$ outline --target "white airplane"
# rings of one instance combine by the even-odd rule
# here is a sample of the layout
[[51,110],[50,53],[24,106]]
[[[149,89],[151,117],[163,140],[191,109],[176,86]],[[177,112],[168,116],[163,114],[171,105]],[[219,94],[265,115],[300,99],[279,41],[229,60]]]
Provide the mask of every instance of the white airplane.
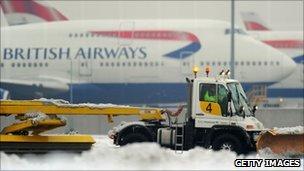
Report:
[[[303,101],[304,91],[303,87],[304,83],[303,70],[304,54],[304,50],[303,31],[276,31],[272,30],[267,26],[265,24],[257,14],[253,12],[242,12],[241,16],[248,33],[255,38],[277,49],[291,57],[297,64],[296,70],[288,77],[277,83],[273,85],[268,88],[268,97],[277,98],[288,98],[292,99],[296,98],[301,100],[299,101]],[[300,102],[301,104],[304,102]]]
[[[224,21],[206,20],[100,20],[90,21],[86,20],[70,21],[56,10],[39,2],[31,1],[1,1],[1,6],[10,26],[1,28],[1,88],[9,90],[11,97],[16,99],[33,98],[33,92],[38,92],[37,96],[69,99],[74,102],[107,102],[121,104],[126,103],[130,104],[149,103],[169,103],[184,102],[186,97],[186,90],[185,77],[192,75],[192,68],[195,64],[201,68],[211,65],[211,76],[215,76],[224,68],[230,68],[230,24]],[[295,69],[295,63],[286,55],[258,41],[247,35],[240,29],[236,29],[236,35],[235,66],[236,78],[243,82],[245,89],[249,89],[253,85],[270,85],[288,76]]]

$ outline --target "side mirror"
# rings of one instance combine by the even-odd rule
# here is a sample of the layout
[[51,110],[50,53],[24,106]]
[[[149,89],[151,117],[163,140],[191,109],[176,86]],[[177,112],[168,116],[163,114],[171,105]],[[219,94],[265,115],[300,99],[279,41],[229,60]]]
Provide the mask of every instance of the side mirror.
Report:
[[231,100],[232,102],[232,96],[231,91],[228,91],[227,96],[227,103],[229,104],[226,104],[231,106],[228,106],[228,110],[230,107],[229,113],[230,111],[230,117],[234,116],[233,115],[232,108]]
[[227,98],[228,102],[231,102],[232,98],[232,95],[230,91],[229,91],[227,95]]
[[190,78],[186,77],[186,82],[189,83],[191,82]]
[[239,113],[244,115],[242,115],[244,119],[245,117],[245,115],[244,110],[245,110],[244,106],[241,106],[239,109]]
[[256,111],[257,111],[258,107],[257,105],[254,105],[252,111],[254,115]]

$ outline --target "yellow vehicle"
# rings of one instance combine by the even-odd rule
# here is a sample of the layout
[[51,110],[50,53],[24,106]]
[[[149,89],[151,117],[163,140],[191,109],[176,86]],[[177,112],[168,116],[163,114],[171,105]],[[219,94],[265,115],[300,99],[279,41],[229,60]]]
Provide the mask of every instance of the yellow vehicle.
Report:
[[110,106],[87,104],[71,104],[62,100],[52,100],[42,99],[40,100],[0,100],[0,116],[2,117],[11,115],[15,115],[16,122],[6,127],[1,131],[0,138],[1,145],[0,147],[1,151],[12,152],[43,152],[53,150],[64,150],[81,151],[90,149],[95,142],[93,138],[89,135],[58,135],[42,134],[45,132],[66,125],[66,121],[60,116],[65,115],[106,115],[109,122],[112,122],[113,117],[124,115],[126,116],[137,115],[141,121],[161,120],[165,119],[158,108],[142,108],[126,106],[116,106],[114,105]]

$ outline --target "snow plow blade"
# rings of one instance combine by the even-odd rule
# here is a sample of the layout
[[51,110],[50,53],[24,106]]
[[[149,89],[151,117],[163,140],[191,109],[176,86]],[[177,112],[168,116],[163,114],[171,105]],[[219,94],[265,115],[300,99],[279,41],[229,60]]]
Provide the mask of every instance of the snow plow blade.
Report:
[[303,126],[301,131],[297,133],[293,132],[285,132],[283,133],[275,129],[267,131],[261,134],[258,139],[257,142],[256,147],[257,145],[257,150],[261,150],[267,148],[268,148],[274,153],[279,154],[294,155],[298,155],[303,156],[304,154],[304,139]]

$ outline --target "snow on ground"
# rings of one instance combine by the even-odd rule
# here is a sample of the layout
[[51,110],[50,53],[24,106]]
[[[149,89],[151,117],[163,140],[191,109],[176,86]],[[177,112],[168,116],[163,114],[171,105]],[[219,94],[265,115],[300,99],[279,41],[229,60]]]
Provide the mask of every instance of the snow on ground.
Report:
[[[0,170],[191,170],[195,169],[200,170],[230,170],[235,169],[244,170],[244,168],[234,168],[234,160],[238,159],[277,158],[278,156],[273,155],[267,151],[267,150],[258,154],[253,154],[245,156],[241,155],[237,156],[234,152],[224,151],[215,152],[211,150],[201,148],[197,148],[187,151],[182,154],[176,154],[173,150],[162,148],[157,143],[148,143],[134,144],[123,147],[117,147],[113,145],[111,140],[106,136],[95,136],[97,143],[94,145],[92,150],[84,152],[80,154],[59,152],[54,152],[46,154],[39,154],[41,155],[32,154],[20,155],[0,153],[1,161]],[[303,158],[301,168],[276,168],[274,169],[295,170],[293,169],[302,170],[303,168]],[[264,170],[271,170],[274,168],[261,168]],[[245,168],[257,170],[258,168]]]

